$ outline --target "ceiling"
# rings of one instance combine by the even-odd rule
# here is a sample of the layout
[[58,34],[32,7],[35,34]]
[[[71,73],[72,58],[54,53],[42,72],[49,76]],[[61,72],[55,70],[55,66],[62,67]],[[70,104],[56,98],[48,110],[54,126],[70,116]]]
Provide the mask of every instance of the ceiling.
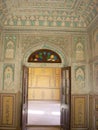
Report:
[[98,22],[98,0],[0,0],[0,26],[5,27],[46,27],[51,28],[55,27],[62,28],[87,28],[97,19]]

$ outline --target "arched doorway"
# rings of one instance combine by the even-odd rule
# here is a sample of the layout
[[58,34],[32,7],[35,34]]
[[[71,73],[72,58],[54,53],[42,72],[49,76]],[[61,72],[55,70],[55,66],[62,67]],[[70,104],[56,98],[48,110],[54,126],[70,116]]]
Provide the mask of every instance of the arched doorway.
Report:
[[[31,64],[40,64],[40,65],[44,64],[44,65],[48,63],[49,66],[50,62],[52,65],[57,64],[61,64],[62,62],[62,60],[57,53],[51,50],[47,49],[40,49],[30,54],[27,61],[30,66],[24,66],[23,69],[23,99],[22,118],[22,129],[25,130],[29,130],[33,128],[35,130],[35,128],[41,127],[40,129],[43,127],[52,127],[56,128],[57,126],[57,129],[68,130],[70,129],[70,117],[71,89],[71,79],[70,81],[71,75],[71,68],[69,67],[64,68],[55,66],[51,67],[50,66],[46,67],[31,67]],[[38,60],[37,58],[41,56],[41,59],[43,55],[44,59],[41,61],[40,57]],[[46,128],[43,129],[47,130]],[[33,79],[33,84],[32,82]],[[56,85],[57,82],[57,87]],[[45,56],[46,54],[46,58]],[[52,56],[52,60],[51,58]],[[57,72],[57,76],[56,74]]]

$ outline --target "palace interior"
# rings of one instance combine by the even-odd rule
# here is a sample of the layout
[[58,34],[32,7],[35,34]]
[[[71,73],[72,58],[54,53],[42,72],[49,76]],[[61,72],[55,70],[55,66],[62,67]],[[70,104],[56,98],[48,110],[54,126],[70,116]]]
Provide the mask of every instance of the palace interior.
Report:
[[98,130],[98,0],[0,0],[0,71],[1,75],[0,82],[0,130]]

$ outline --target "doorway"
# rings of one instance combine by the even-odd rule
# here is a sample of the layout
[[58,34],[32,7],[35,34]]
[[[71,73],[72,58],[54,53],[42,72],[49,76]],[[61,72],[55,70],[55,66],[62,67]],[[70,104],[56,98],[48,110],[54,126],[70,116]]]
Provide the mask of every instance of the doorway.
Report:
[[62,68],[39,68],[25,67],[24,65],[23,70],[23,100],[22,119],[22,130],[29,130],[26,128],[30,127],[34,127],[33,128],[36,126],[39,127],[44,127],[49,126],[47,127],[52,127],[56,126],[58,130],[58,128],[62,128],[62,130],[70,130],[70,113],[71,109],[70,105],[71,101],[71,81],[70,83],[71,72],[70,67]]
[[60,97],[61,79],[61,69],[59,68],[27,68],[29,69],[28,76],[28,109],[27,124],[30,125],[51,125],[60,126]]

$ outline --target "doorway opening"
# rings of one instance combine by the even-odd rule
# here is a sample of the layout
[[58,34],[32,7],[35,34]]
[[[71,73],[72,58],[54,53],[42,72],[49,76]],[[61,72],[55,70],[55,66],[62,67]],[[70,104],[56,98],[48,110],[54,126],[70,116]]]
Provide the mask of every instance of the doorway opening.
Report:
[[28,127],[33,127],[33,128],[37,126],[40,127],[54,127],[58,126],[63,130],[70,130],[71,116],[71,67],[59,68],[35,68],[23,66],[23,96],[22,115],[22,130],[28,130]]
[[61,95],[60,97],[61,85],[61,68],[29,68],[28,75],[28,107],[27,124],[30,125],[47,125],[60,126],[60,101]]
[[[50,50],[45,48],[43,49],[39,49],[30,54],[31,53],[26,54],[29,55],[24,59],[28,59],[26,61],[26,65],[30,67],[23,66],[23,96],[22,115],[22,130],[28,130],[28,126],[29,128],[31,127],[35,130],[34,127],[38,126],[40,128],[45,127],[44,129],[46,130],[47,125],[50,129],[53,129],[49,127],[53,127],[60,126],[55,129],[61,128],[63,130],[70,130],[71,104],[71,67],[66,67],[62,68],[60,67],[65,65],[64,58],[65,57],[61,52],[60,55],[62,54],[62,60],[61,58],[58,54],[52,50]],[[60,50],[56,51],[59,52],[59,51]]]

